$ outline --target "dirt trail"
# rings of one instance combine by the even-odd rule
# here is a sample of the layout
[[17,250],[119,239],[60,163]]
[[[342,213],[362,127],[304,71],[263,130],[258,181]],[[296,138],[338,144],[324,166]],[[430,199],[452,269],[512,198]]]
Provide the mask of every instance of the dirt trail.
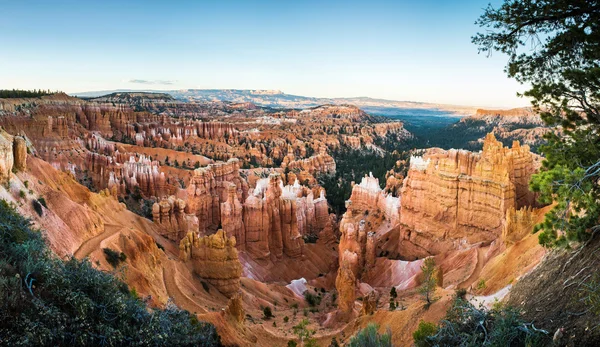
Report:
[[460,288],[469,288],[476,280],[481,274],[482,270],[484,266],[484,253],[486,250],[482,248],[477,248],[477,263],[475,268],[473,272],[470,277],[458,286]]
[[102,242],[108,238],[118,233],[123,227],[119,225],[105,224],[105,228],[104,232],[84,242],[74,254],[75,258],[82,259],[84,258],[96,250],[100,248]]
[[167,290],[167,294],[172,298],[177,306],[190,312],[199,314],[208,312],[207,310],[198,304],[188,296],[182,292],[179,286],[177,277],[178,273],[174,260],[168,260],[164,262],[163,275],[165,286]]

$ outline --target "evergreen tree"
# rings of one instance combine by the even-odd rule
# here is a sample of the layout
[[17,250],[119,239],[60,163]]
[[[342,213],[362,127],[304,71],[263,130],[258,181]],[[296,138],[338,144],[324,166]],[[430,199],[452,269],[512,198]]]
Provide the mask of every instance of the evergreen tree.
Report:
[[479,47],[479,51],[490,54],[495,51],[509,55],[505,71],[509,77],[532,86],[524,95],[532,98],[533,107],[549,125],[562,127],[563,135],[549,134],[546,138],[548,143],[540,148],[545,158],[542,170],[534,176],[530,185],[533,190],[540,193],[540,201],[544,203],[558,202],[537,230],[542,230],[538,238],[544,246],[566,245],[570,241],[585,241],[598,228],[600,188],[598,182],[600,175],[600,93],[600,2],[596,0],[506,0],[498,9],[489,5],[476,23],[486,29],[486,33],[479,33],[471,39]]
[[426,307],[429,307],[436,299],[434,295],[436,287],[435,266],[435,261],[433,257],[429,257],[425,259],[421,268],[423,275],[423,281],[418,291],[426,302]]

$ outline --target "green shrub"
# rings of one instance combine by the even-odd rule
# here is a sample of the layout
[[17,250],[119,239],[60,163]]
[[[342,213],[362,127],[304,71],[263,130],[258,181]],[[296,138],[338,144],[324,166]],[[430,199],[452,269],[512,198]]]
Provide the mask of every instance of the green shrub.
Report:
[[42,205],[37,201],[39,200],[32,200],[32,206],[36,213],[41,217],[43,216],[43,210]]
[[377,333],[378,327],[375,323],[370,323],[366,328],[360,331],[350,339],[350,342],[345,346],[352,347],[392,347],[391,336],[391,332],[389,330],[382,334]]
[[45,200],[43,197],[38,198],[37,200],[44,208],[48,208]]
[[287,316],[286,315],[283,319],[284,323],[287,323],[289,321],[289,317]]
[[26,192],[24,190],[20,190],[19,193],[20,198],[24,199],[26,196]]
[[272,311],[270,307],[268,306],[267,306],[263,308],[263,318],[265,319],[269,319],[273,317]]
[[437,332],[437,326],[432,323],[421,321],[418,326],[417,330],[413,332],[413,336],[414,342],[416,347],[427,347],[434,346],[428,340],[429,337],[435,335]]
[[114,268],[118,267],[120,263],[125,261],[127,257],[123,252],[119,252],[109,248],[103,248],[103,251],[105,255],[105,257],[108,263],[112,265]]
[[313,294],[309,291],[308,290],[303,293],[306,302],[312,307],[317,306],[319,305],[321,301],[321,297]]
[[429,326],[420,326],[413,336],[416,346],[541,346],[547,346],[547,339],[546,332],[535,328],[532,324],[523,321],[517,309],[509,307],[500,306],[489,310],[483,307],[477,308],[465,300],[457,298],[447,313],[446,317],[441,322],[434,330]]
[[127,285],[111,274],[95,269],[87,259],[81,261],[72,257],[65,261],[55,256],[45,243],[40,232],[31,229],[30,221],[19,215],[5,201],[0,200],[0,277],[0,334],[3,345],[54,346],[58,345],[99,346],[165,345],[166,341],[173,345],[198,346],[220,346],[220,339],[212,325],[200,322],[186,311],[180,310],[170,302],[164,310],[150,309],[131,293]]

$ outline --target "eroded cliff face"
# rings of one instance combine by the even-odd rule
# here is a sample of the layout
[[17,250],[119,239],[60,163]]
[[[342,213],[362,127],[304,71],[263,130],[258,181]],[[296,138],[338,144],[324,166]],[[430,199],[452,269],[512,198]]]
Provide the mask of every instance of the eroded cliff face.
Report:
[[196,274],[210,283],[214,286],[223,294],[229,298],[233,297],[240,289],[240,280],[242,269],[238,256],[236,246],[236,241],[234,237],[228,237],[223,230],[219,230],[216,234],[202,237],[194,232],[190,232],[180,243],[180,259],[183,261],[190,261]]
[[506,148],[490,133],[486,138],[482,153],[472,153],[468,151],[431,149],[422,157],[412,157],[410,169],[402,187],[401,200],[400,223],[404,226],[401,245],[405,256],[414,256],[421,257],[482,242],[488,244],[500,236],[503,228],[506,211],[512,208],[517,209],[535,204],[535,195],[528,190],[528,181],[536,169],[536,159],[527,146],[521,147],[518,143],[514,143],[512,148]]

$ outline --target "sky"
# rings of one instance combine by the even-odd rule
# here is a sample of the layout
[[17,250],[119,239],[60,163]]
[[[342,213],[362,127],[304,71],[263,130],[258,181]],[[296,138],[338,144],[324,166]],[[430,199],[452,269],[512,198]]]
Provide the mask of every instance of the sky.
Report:
[[236,1],[232,0],[198,1],[132,1],[0,0],[0,89],[59,89],[68,93],[118,89],[277,89],[289,94],[319,97],[368,97],[477,106],[506,107],[527,106],[528,101],[515,95],[526,88],[508,78],[503,70],[508,58],[498,53],[490,57],[477,53],[477,47],[471,43],[471,36],[481,30],[474,23],[490,0],[302,1]]

